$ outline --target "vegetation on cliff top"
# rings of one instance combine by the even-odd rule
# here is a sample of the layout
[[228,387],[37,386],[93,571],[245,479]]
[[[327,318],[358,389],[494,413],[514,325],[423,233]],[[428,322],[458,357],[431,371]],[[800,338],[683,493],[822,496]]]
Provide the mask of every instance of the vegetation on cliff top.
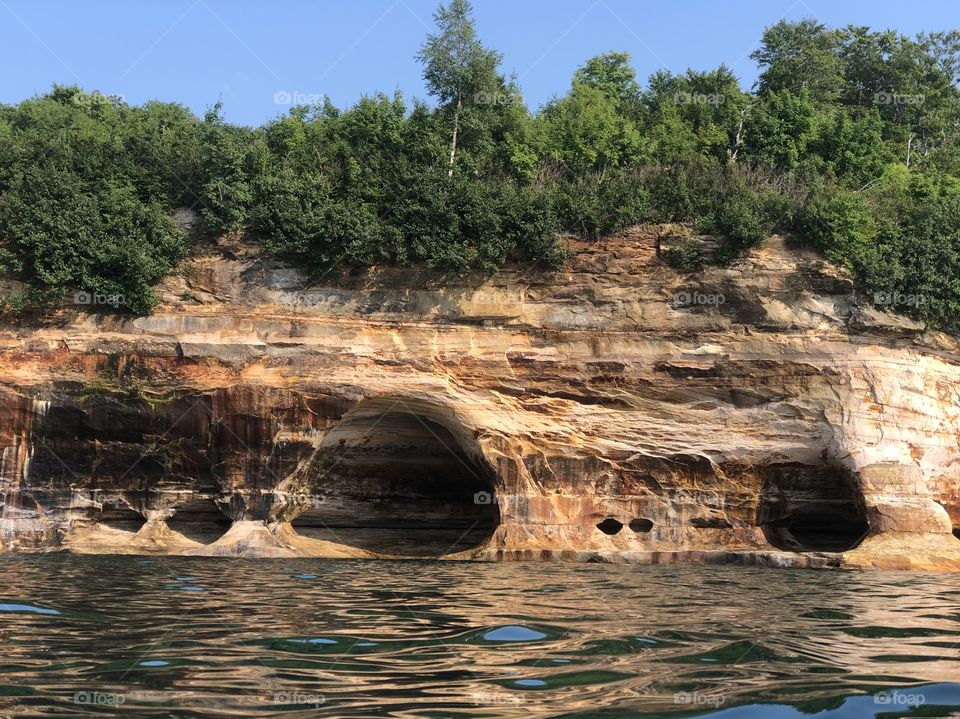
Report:
[[257,129],[224,123],[217,104],[201,120],[177,104],[151,102],[139,107],[73,87],[56,87],[47,95],[0,108],[0,264],[28,283],[27,304],[50,303],[75,290],[120,297],[132,312],[147,312],[156,300],[150,288],[188,248],[188,239],[170,216],[176,207],[194,207],[208,232],[249,231],[270,251],[319,271],[338,263],[421,262],[445,271],[494,270],[511,258],[557,266],[564,257],[557,235],[565,230],[593,238],[642,221],[691,222],[700,231],[725,237],[727,256],[760,243],[774,230],[795,231],[852,272],[877,303],[913,314],[939,328],[960,329],[960,32],[934,33],[911,38],[861,27],[829,29],[812,20],[768,27],[753,57],[762,71],[754,91],[744,92],[728,67],[675,75],[660,70],[642,88],[624,52],[591,58],[577,71],[566,94],[531,114],[516,83],[499,72],[501,57],[476,38],[467,0],[454,0],[436,12],[437,32],[427,38],[418,56],[434,105],[378,93],[343,111],[329,104],[302,106]]

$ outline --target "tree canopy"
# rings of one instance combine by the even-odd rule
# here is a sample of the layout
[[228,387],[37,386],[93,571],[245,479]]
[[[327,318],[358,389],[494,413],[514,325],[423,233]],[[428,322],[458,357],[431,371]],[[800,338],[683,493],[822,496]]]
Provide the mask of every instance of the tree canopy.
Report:
[[641,85],[626,52],[609,52],[587,60],[574,74],[567,90],[531,112],[516,81],[501,74],[501,54],[481,44],[468,0],[452,0],[434,13],[435,27],[417,54],[433,104],[386,93],[363,97],[350,107],[300,106],[256,129],[229,124],[218,102],[201,119],[175,103],[151,102],[135,108],[117,98],[58,85],[45,95],[0,107],[0,267],[25,283],[26,293],[10,305],[46,306],[78,292],[121,297],[117,308],[144,314],[157,302],[152,287],[189,248],[189,233],[172,219],[177,208],[194,208],[206,233],[246,232],[268,251],[320,273],[335,264],[420,263],[446,272],[494,271],[510,259],[557,267],[563,260],[562,232],[598,237],[637,222],[684,222],[724,240],[723,260],[760,243],[774,231],[793,232],[845,266],[882,307],[901,295],[916,300],[897,308],[944,330],[960,329],[960,32],[930,32],[913,37],[861,27],[829,28],[815,21],[779,22],[767,29],[752,56],[761,70],[757,84],[747,92],[729,68],[656,73]]

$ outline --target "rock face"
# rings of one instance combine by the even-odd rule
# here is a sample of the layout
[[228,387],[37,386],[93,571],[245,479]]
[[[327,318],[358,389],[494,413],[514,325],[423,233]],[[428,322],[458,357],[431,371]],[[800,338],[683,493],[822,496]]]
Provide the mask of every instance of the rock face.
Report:
[[639,228],[601,243],[575,244],[565,270],[550,274],[535,266],[512,265],[493,278],[452,278],[417,269],[379,268],[312,280],[229,239],[202,246],[163,283],[164,304],[150,317],[136,318],[92,307],[0,327],[0,480],[4,497],[0,533],[3,550],[283,556],[381,556],[658,562],[689,561],[960,570],[960,400],[960,345],[900,317],[876,311],[857,298],[851,281],[819,258],[773,238],[766,247],[729,266],[679,273],[655,257],[657,228]]

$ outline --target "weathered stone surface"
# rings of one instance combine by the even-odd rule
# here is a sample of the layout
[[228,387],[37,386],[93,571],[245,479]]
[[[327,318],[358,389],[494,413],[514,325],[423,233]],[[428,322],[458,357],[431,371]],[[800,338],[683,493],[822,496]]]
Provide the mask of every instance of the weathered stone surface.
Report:
[[418,269],[377,268],[313,280],[238,243],[202,246],[163,283],[164,305],[146,318],[65,310],[51,319],[0,326],[1,547],[7,551],[125,552],[271,556],[398,556],[651,562],[687,561],[960,570],[960,354],[958,342],[860,302],[849,279],[812,254],[786,247],[778,238],[734,265],[681,274],[654,257],[654,227],[593,244],[576,244],[566,269],[550,274],[534,266],[513,265],[494,278],[451,278]]

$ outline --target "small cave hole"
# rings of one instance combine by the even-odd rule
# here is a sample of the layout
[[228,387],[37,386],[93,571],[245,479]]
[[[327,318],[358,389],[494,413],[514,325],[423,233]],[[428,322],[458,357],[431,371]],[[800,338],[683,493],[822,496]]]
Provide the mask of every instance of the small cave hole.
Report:
[[958,539],[960,539],[960,527],[958,527],[953,529],[953,536],[957,538]]
[[212,499],[194,499],[176,508],[174,515],[168,519],[166,523],[171,530],[194,542],[205,544],[209,544],[219,539],[230,526],[231,522]]
[[597,529],[607,535],[615,535],[620,532],[623,527],[623,523],[611,517],[608,517],[596,525]]
[[767,468],[759,510],[759,523],[768,542],[778,549],[797,552],[809,551],[842,552],[855,549],[870,533],[863,496],[854,478],[842,471],[829,467],[813,467],[802,465],[778,465]]
[[135,511],[124,505],[106,505],[103,508],[99,517],[99,524],[114,530],[136,534],[145,523],[144,517]]
[[629,528],[636,533],[649,533],[655,524],[649,519],[643,518],[635,518],[629,522]]

